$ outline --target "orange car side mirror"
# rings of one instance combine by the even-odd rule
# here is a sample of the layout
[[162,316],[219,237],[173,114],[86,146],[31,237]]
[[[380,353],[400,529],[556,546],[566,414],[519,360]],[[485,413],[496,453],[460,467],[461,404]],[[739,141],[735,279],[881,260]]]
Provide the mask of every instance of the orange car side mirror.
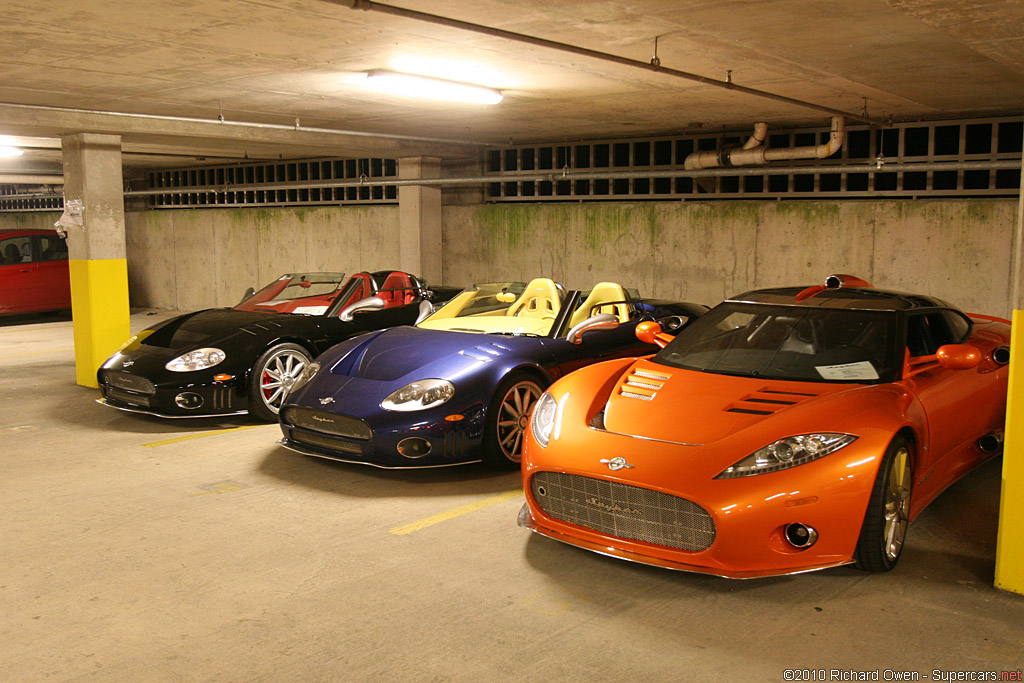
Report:
[[662,332],[662,328],[659,323],[652,321],[645,321],[638,324],[635,330],[635,334],[638,339],[644,343],[656,345],[663,348],[674,339],[672,336]]
[[973,346],[965,344],[947,344],[939,348],[936,353],[936,358],[942,368],[949,369],[971,369],[976,367],[980,364],[982,357],[980,350]]

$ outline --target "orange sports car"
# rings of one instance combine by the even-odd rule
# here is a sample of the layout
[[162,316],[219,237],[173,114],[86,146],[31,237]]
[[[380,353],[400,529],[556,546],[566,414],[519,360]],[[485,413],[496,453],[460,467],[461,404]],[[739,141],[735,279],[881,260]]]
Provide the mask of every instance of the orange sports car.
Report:
[[530,421],[522,465],[526,501],[518,523],[540,534],[599,553],[656,566],[740,578],[796,573],[852,563],[866,571],[888,571],[898,561],[909,522],[948,486],[1001,449],[1009,358],[1009,321],[982,315],[967,315],[936,298],[877,289],[853,276],[830,276],[823,287],[760,289],[726,300],[672,338],[650,322],[638,327],[636,336],[664,347],[655,356],[607,361],[574,372],[553,384],[539,399]]

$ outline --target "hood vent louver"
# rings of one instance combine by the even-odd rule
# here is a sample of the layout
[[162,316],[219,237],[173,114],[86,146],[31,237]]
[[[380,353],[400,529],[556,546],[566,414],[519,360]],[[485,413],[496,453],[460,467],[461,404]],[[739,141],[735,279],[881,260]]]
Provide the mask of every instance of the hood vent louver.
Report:
[[768,388],[766,387],[742,398],[726,408],[726,412],[738,413],[754,415],[771,415],[790,406],[796,405],[810,398],[817,396],[817,394],[794,392]]
[[619,394],[624,397],[647,401],[652,401],[658,392],[671,377],[671,374],[655,372],[650,370],[633,369],[619,386]]

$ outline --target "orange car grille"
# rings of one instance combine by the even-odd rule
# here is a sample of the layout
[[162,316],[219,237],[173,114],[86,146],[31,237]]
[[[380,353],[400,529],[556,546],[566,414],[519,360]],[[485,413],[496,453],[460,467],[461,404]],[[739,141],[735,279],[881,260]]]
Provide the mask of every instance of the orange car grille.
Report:
[[103,370],[103,381],[111,386],[124,390],[151,395],[156,393],[155,387],[151,381],[143,377],[125,372],[116,370]]
[[694,552],[706,550],[714,541],[716,533],[714,521],[708,512],[698,505],[686,499],[647,489],[585,476],[543,471],[532,475],[530,482],[532,496],[545,514],[556,519],[592,529],[602,534]]
[[284,413],[284,421],[291,425],[311,430],[349,438],[368,440],[372,437],[372,432],[369,426],[361,420],[328,412],[301,407],[287,407]]

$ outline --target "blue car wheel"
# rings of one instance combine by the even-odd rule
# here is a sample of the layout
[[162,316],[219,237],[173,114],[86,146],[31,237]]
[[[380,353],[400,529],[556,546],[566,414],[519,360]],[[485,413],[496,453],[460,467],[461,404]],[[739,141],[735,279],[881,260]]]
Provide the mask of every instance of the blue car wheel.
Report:
[[520,466],[525,433],[531,412],[543,389],[533,376],[519,372],[509,376],[498,387],[487,413],[482,451],[484,460],[489,466],[505,469],[514,469]]

